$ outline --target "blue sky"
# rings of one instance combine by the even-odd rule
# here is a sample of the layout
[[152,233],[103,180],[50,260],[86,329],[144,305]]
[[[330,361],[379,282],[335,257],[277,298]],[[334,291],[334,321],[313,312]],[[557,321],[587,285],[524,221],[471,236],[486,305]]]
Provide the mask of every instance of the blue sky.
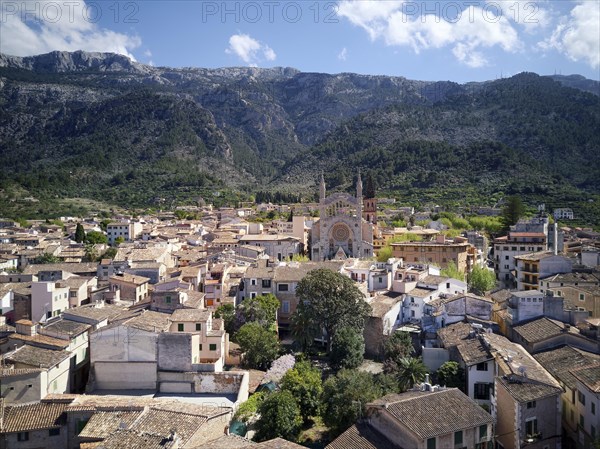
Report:
[[406,1],[397,0],[289,1],[172,1],[152,0],[119,2],[110,0],[95,1],[67,0],[19,1],[1,0],[0,52],[23,56],[58,50],[112,51],[128,55],[143,63],[170,67],[287,66],[301,70],[333,73],[344,72],[393,75],[425,80],[479,81],[531,71],[542,74],[580,74],[593,79],[600,79],[600,2],[596,0],[574,1]]

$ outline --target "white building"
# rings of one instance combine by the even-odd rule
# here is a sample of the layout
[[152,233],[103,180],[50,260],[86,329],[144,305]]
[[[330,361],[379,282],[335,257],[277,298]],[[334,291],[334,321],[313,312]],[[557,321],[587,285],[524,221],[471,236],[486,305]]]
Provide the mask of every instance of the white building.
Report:
[[34,322],[44,321],[47,319],[58,315],[69,308],[69,296],[70,288],[60,282],[33,282],[31,288],[31,317]]
[[554,209],[553,216],[555,220],[573,220],[574,218],[573,210],[569,208],[556,208],[558,209]]

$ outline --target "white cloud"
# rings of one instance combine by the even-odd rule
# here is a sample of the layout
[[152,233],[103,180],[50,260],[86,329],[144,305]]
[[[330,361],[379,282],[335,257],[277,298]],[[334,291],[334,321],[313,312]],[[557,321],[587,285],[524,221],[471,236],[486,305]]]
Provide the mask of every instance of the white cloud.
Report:
[[231,36],[229,40],[229,46],[224,52],[238,56],[244,63],[253,66],[264,60],[269,61],[274,61],[277,56],[273,49],[267,45],[261,43],[247,34],[237,34]]
[[346,47],[344,47],[337,56],[338,59],[342,61],[346,61],[348,52]]
[[[518,33],[507,18],[502,15],[495,16],[493,9],[470,6],[461,11],[459,15],[453,16],[447,11],[441,10],[437,13],[426,13],[414,9],[418,4],[411,2],[382,2],[375,0],[346,0],[340,3],[338,15],[346,18],[352,23],[365,29],[372,40],[381,39],[389,46],[408,46],[417,54],[424,50],[450,47],[454,56],[462,63],[472,67],[481,67],[489,64],[482,51],[484,48],[498,47],[508,52],[515,52],[521,48]],[[452,11],[455,14],[459,12],[456,8]]]
[[564,54],[574,61],[583,61],[595,69],[600,67],[600,4],[595,1],[581,2],[572,9],[568,18],[563,19],[559,25],[558,24],[549,38],[539,43],[539,45],[543,50],[555,49]]
[[[27,56],[50,52],[55,50],[66,51],[83,50],[93,52],[112,52],[122,54],[134,59],[131,51],[141,45],[141,39],[137,36],[120,33],[100,27],[95,23],[93,14],[97,11],[82,2],[56,2],[49,0],[32,0],[20,2],[2,2],[0,6],[3,21],[1,26],[2,38],[0,42],[0,52],[17,56]],[[97,3],[96,8],[102,8],[105,4]]]

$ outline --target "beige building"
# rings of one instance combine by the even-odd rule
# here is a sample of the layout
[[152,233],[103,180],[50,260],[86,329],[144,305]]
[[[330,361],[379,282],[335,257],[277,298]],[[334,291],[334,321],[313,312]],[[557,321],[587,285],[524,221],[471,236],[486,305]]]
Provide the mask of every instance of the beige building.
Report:
[[566,433],[565,437],[569,438],[571,447],[582,449],[589,447],[592,434],[597,438],[600,427],[600,415],[597,411],[599,406],[598,401],[598,391],[594,392],[583,386],[578,386],[578,377],[585,379],[586,373],[578,371],[582,369],[591,368],[600,373],[600,355],[580,350],[570,346],[564,346],[559,348],[534,355],[535,359],[560,383],[563,389],[562,398],[562,426]]
[[124,272],[123,274],[112,276],[109,279],[110,292],[114,292],[119,291],[121,301],[122,300],[126,300],[136,302],[142,301],[148,297],[148,287],[150,279],[145,277],[132,275]]
[[561,449],[561,395],[563,391],[561,385],[520,345],[510,342],[504,337],[494,334],[487,334],[484,338],[492,350],[495,360],[496,375],[491,400],[492,414],[495,418],[496,443],[505,449],[519,449],[525,447],[533,449]]
[[451,261],[455,263],[459,271],[463,273],[469,273],[473,267],[473,263],[476,253],[476,249],[463,238],[458,237],[453,240],[446,240],[445,236],[441,235],[434,241],[399,242],[391,244],[393,257],[398,258],[402,258],[406,264],[417,263],[424,264],[431,263],[446,268]]
[[[367,405],[367,419],[369,426],[390,441],[394,445],[407,449],[444,449],[457,447],[471,449],[491,449],[493,438],[493,417],[458,389],[439,389],[428,384],[424,384],[425,391],[410,391],[400,394],[390,394]],[[333,443],[329,447],[343,447]]]

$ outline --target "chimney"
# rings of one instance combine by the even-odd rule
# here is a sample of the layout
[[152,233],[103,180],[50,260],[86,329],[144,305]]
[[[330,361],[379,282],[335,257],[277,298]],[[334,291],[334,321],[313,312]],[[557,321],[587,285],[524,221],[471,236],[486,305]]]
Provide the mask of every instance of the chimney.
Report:
[[436,242],[439,243],[444,244],[445,242],[445,235],[443,234],[441,234],[436,237]]

